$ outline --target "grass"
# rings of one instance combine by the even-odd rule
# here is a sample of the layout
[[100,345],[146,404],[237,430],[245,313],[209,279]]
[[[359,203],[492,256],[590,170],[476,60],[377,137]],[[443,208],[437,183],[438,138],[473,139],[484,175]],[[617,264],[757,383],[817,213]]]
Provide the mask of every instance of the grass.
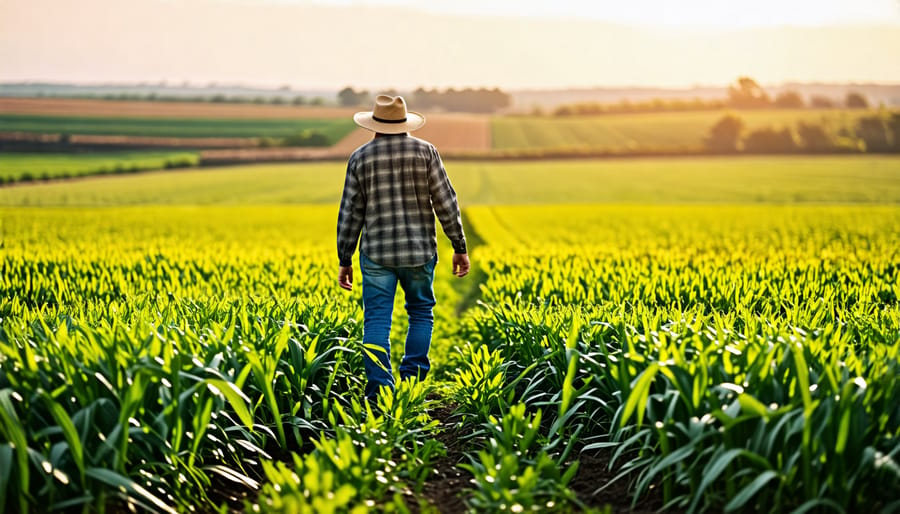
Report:
[[194,137],[237,138],[266,137],[283,137],[297,134],[307,129],[323,133],[332,144],[350,133],[356,127],[350,119],[203,119],[181,118],[138,118],[71,116],[53,116],[0,114],[0,131],[14,131],[40,133],[54,133],[90,135],[143,136],[188,138]]
[[[601,115],[597,116],[576,117],[495,117],[492,121],[492,144],[495,149],[563,149],[567,148],[616,150],[700,148],[709,130],[727,111],[701,111],[691,112]],[[824,119],[830,127],[852,127],[859,117],[870,115],[873,111],[848,111],[842,110],[820,111],[813,110],[783,111],[742,111],[735,113],[744,120],[749,130],[770,126],[794,126],[798,121],[819,122]]]
[[32,180],[75,177],[88,175],[133,172],[137,171],[197,165],[198,155],[192,152],[152,151],[122,152],[74,154],[36,153],[0,153],[0,183]]
[[[880,156],[799,157],[734,157],[513,162],[447,162],[448,172],[463,205],[531,203],[782,203],[803,202],[900,203],[900,158]],[[335,203],[339,200],[344,177],[344,165],[340,163],[308,163],[247,166],[183,171],[176,174],[154,173],[128,177],[103,177],[76,183],[35,185],[0,190],[0,206],[65,206],[171,204],[290,204]]]

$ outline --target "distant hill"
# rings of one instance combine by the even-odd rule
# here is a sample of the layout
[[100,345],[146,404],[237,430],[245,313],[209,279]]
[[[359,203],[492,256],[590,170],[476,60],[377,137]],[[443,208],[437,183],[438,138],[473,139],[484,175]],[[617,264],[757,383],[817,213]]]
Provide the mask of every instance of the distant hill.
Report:
[[[698,87],[691,88],[652,88],[644,87],[622,88],[607,88],[603,87],[549,90],[517,90],[509,91],[513,99],[512,111],[528,111],[535,108],[546,109],[553,109],[561,105],[586,102],[607,103],[615,103],[623,100],[638,101],[656,99],[725,99],[727,95],[727,87]],[[863,94],[873,106],[884,105],[890,107],[900,107],[900,84],[828,84],[806,83],[787,83],[774,86],[765,86],[765,90],[773,96],[783,91],[789,90],[796,91],[808,101],[811,96],[824,96],[840,102],[844,100],[848,92],[857,92]]]

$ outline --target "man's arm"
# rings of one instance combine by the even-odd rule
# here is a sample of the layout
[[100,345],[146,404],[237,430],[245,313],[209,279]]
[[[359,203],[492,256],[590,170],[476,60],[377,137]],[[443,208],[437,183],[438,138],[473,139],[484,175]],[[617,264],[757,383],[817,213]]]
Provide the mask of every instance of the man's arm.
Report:
[[337,224],[337,248],[340,268],[339,273],[339,285],[343,288],[348,290],[352,289],[352,258],[358,244],[359,237],[363,226],[365,210],[365,198],[355,171],[355,160],[351,158],[348,164]]
[[461,215],[455,191],[451,184],[438,152],[432,148],[433,152],[429,172],[429,186],[432,205],[445,234],[449,238],[454,249],[453,268],[455,274],[460,277],[465,276],[469,270],[469,263],[465,237],[461,219]]

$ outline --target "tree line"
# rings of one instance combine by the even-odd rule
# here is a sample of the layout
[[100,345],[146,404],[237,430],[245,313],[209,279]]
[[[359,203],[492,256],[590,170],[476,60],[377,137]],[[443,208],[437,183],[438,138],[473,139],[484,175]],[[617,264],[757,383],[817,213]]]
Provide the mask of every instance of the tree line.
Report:
[[851,91],[841,100],[819,95],[812,95],[808,101],[797,91],[788,90],[779,93],[773,97],[753,79],[749,77],[741,77],[728,87],[726,98],[720,99],[654,99],[636,102],[625,100],[613,103],[603,103],[591,102],[562,105],[553,111],[554,116],[571,116],[652,112],[667,112],[717,110],[728,108],[744,110],[749,109],[824,109],[837,108],[860,109],[870,108],[870,102],[863,94]]
[[[177,95],[154,93],[119,93],[71,95],[66,97],[123,101],[143,101],[234,104],[281,105],[299,105],[320,106],[332,104],[348,107],[370,107],[377,94],[399,95],[399,91],[392,89],[374,92],[346,87],[338,92],[335,99],[329,100],[320,96],[309,97],[301,95],[291,97],[283,95],[271,96],[256,96],[215,94]],[[456,112],[493,113],[508,107],[513,103],[511,95],[497,88],[471,88],[459,89],[449,88],[444,90],[420,88],[411,93],[406,99],[417,109],[437,109]]]
[[[179,95],[152,93],[119,93],[63,95],[57,96],[64,98],[87,99],[95,99],[115,101],[136,101],[196,103],[233,104],[280,105],[298,105],[321,106],[327,105],[328,101],[320,96],[311,97],[298,95],[292,97],[278,96],[255,96],[218,94],[208,95]],[[39,94],[38,98],[48,96]]]
[[900,111],[891,113],[879,113],[859,118],[854,126],[835,129],[824,123],[799,121],[795,126],[779,127],[770,126],[748,131],[745,122],[736,114],[728,114],[721,118],[710,130],[705,140],[706,149],[715,153],[820,153],[843,152],[866,152],[881,153],[900,152]]
[[[425,89],[421,87],[413,91],[410,98],[407,98],[408,104],[417,109],[438,109],[456,112],[493,113],[510,106],[512,102],[511,95],[497,88],[483,88],[475,89],[471,88],[459,89],[449,88],[442,91],[435,89]],[[376,94],[398,95],[397,91],[392,89],[375,93],[365,90],[357,91],[351,87],[346,87],[337,94],[340,105],[350,107],[370,106]]]

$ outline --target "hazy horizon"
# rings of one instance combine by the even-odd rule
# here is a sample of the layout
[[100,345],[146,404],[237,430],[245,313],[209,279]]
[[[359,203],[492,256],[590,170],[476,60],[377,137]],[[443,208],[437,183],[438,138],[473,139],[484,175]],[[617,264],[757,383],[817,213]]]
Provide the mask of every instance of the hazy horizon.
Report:
[[508,16],[499,16],[503,2],[414,3],[410,0],[274,0],[251,2],[247,0],[92,0],[61,4],[52,0],[0,0],[0,82],[147,83],[237,85],[302,89],[332,89],[350,85],[361,88],[470,87],[499,87],[507,89],[722,86],[745,74],[764,84],[803,83],[900,83],[900,65],[895,56],[900,47],[900,5],[882,0],[860,1],[853,11],[837,0],[794,2],[778,11],[778,1],[762,0],[747,17],[732,16],[741,7],[702,0],[687,0],[677,9],[661,0],[641,0],[621,6],[563,0],[549,4],[532,0],[517,3]]

